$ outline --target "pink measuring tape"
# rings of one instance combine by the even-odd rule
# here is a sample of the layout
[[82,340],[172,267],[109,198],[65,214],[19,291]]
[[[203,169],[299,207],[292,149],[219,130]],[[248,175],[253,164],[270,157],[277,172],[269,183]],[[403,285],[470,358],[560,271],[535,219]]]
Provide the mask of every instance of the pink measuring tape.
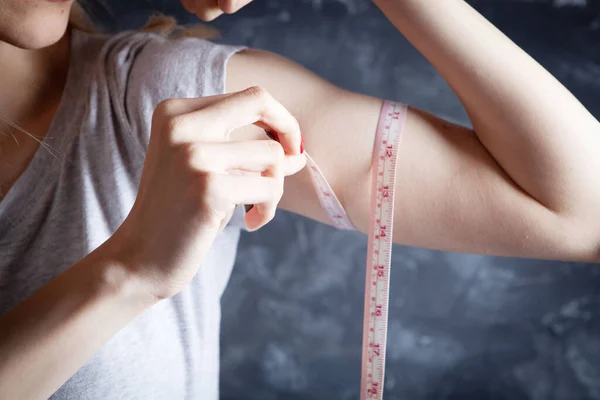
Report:
[[[381,400],[383,395],[388,314],[390,265],[391,261],[396,164],[399,142],[407,113],[407,106],[399,103],[384,101],[382,107],[374,144],[371,202],[367,257],[363,331],[361,389],[361,400]],[[321,205],[329,219],[336,228],[346,230],[355,230],[344,209],[322,173],[312,158],[306,152],[307,166]],[[276,140],[275,136],[267,132],[272,139]]]
[[[382,106],[374,145],[372,186],[367,258],[363,330],[361,390],[360,400],[369,400],[382,399],[383,394],[388,315],[389,283],[392,243],[396,164],[399,142],[407,113],[407,105],[385,101]],[[355,229],[327,181],[312,158],[306,154],[309,171],[320,202],[323,209],[334,226],[340,229]]]

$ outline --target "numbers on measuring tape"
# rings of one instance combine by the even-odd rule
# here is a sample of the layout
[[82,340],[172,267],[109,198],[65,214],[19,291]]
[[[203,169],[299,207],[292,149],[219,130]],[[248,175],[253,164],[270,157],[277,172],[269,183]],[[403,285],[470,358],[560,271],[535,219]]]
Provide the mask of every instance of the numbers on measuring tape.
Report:
[[[370,214],[372,218],[369,227],[365,292],[365,313],[363,323],[363,338],[360,400],[381,400],[383,395],[387,326],[389,275],[393,226],[393,213],[396,159],[399,139],[407,110],[406,105],[384,101],[382,108],[376,134],[373,158],[375,165],[373,171]],[[333,225],[339,229],[355,229],[342,206],[320,170],[312,158],[306,152],[308,170],[322,208]]]
[[361,400],[382,400],[385,370],[385,359],[389,290],[389,274],[392,242],[395,175],[398,141],[407,108],[401,104],[384,102],[375,142],[372,197],[371,202],[371,221],[369,231],[365,303],[365,314],[363,332],[363,358],[361,378]]
[[371,347],[372,352],[377,356],[379,356],[380,349],[379,344],[372,344]]
[[382,305],[380,304],[376,304],[375,307],[375,311],[370,314],[373,316],[374,316],[378,317],[382,315]]

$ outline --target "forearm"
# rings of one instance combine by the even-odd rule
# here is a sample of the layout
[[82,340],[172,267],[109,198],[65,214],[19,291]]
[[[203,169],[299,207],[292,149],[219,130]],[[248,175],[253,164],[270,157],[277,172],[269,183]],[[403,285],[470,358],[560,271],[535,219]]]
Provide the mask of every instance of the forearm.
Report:
[[591,218],[600,200],[600,187],[597,183],[597,176],[600,172],[600,126],[594,118],[559,82],[462,0],[425,1],[419,0],[375,0],[386,15],[416,48],[427,57],[454,89],[467,110],[479,139],[506,173],[527,193],[549,209],[562,214]]
[[140,293],[138,285],[118,260],[112,256],[107,243],[43,287],[0,319],[0,399],[46,399],[53,393],[71,376],[110,338],[150,304]]

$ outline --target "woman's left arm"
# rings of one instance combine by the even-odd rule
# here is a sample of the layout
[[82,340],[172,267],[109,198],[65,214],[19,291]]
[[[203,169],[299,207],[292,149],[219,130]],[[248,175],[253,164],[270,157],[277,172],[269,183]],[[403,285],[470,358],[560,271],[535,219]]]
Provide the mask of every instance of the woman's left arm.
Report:
[[[434,65],[460,98],[472,122],[473,130],[452,124],[413,108],[409,112],[399,153],[394,240],[399,243],[443,250],[540,258],[600,262],[600,124],[557,80],[462,0],[427,1],[417,0],[375,0],[383,12],[417,49]],[[248,51],[233,57],[228,66],[228,91],[236,91],[254,85],[262,86],[295,115],[305,137],[305,147],[321,168],[355,224],[363,232],[367,231],[370,194],[370,173],[373,142],[382,100],[347,92],[333,86],[294,63],[266,52]],[[282,208],[325,222],[307,171],[286,178]]]

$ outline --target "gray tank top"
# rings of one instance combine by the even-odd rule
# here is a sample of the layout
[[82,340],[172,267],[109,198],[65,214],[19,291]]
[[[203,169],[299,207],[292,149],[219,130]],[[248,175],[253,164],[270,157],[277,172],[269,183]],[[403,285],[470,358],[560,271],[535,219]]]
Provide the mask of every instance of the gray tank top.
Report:
[[[123,33],[116,36],[95,35],[74,31],[72,37],[72,54],[65,91],[58,111],[47,134],[46,143],[52,150],[39,149],[28,168],[0,203],[0,315],[5,313],[54,277],[95,249],[115,231],[127,215],[135,199],[149,137],[151,116],[156,104],[167,98],[198,97],[224,93],[225,65],[229,57],[240,49],[191,38],[172,41],[147,33]],[[56,400],[76,399],[113,400],[138,399],[218,399],[220,299],[233,266],[238,238],[243,224],[243,209],[238,207],[231,221],[215,242],[191,284],[176,296],[156,304],[120,331],[62,387],[51,398]]]

